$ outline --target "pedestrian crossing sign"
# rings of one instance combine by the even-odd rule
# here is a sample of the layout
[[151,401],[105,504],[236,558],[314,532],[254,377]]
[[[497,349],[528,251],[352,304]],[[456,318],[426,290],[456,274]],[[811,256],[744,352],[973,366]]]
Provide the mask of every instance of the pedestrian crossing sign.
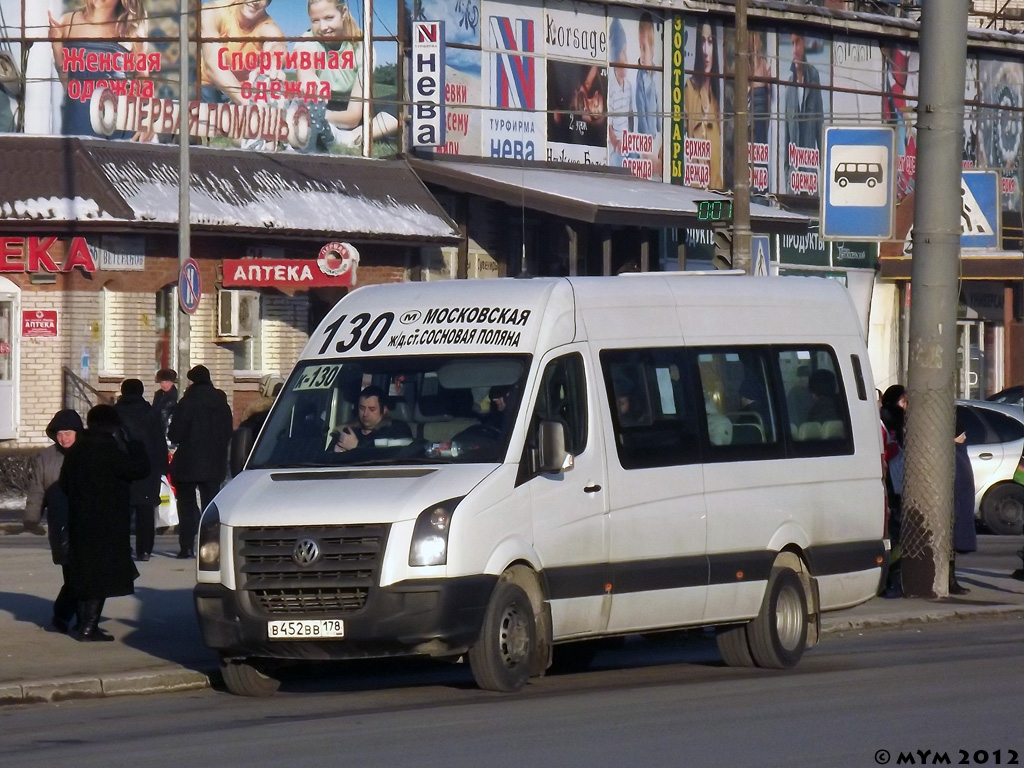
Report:
[[1000,176],[999,171],[981,171],[963,171],[961,185],[962,208],[961,213],[961,247],[966,248],[999,248],[1000,217],[1001,211]]
[[753,270],[754,276],[769,276],[770,248],[770,241],[768,236],[762,235],[756,235],[751,237],[751,251]]

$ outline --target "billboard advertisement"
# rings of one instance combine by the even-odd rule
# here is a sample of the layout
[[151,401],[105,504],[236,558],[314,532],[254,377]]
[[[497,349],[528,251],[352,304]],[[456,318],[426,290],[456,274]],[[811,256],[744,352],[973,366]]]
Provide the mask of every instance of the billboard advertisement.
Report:
[[[393,152],[398,129],[397,92],[397,3],[380,2],[374,6],[372,58],[366,48],[362,0],[247,0],[208,0],[199,4],[190,24],[189,132],[204,143],[268,151],[285,150],[358,154],[370,128],[374,143]],[[4,26],[26,42],[45,39],[49,45],[34,45],[24,64],[29,71],[21,127],[25,132],[163,142],[178,132],[180,0],[57,0],[43,1],[1,0]],[[373,105],[363,108],[372,87]],[[7,114],[0,103],[0,128]],[[366,76],[368,63],[372,65],[373,78]]]

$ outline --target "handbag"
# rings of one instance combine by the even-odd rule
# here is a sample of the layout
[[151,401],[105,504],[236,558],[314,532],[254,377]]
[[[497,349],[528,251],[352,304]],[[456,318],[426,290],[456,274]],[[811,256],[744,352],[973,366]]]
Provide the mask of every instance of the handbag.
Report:
[[169,528],[178,525],[178,518],[175,493],[167,475],[161,476],[160,499],[160,503],[157,509],[155,528]]

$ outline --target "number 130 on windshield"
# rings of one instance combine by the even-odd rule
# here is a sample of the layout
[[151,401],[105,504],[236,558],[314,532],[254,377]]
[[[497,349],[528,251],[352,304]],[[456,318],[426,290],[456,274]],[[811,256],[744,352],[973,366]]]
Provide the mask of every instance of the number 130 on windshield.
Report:
[[394,312],[385,312],[374,318],[369,313],[362,313],[349,319],[347,315],[343,315],[325,328],[324,340],[318,354],[326,354],[335,337],[340,336],[333,349],[339,354],[350,351],[358,345],[360,350],[367,352],[371,351],[383,341],[394,320]]

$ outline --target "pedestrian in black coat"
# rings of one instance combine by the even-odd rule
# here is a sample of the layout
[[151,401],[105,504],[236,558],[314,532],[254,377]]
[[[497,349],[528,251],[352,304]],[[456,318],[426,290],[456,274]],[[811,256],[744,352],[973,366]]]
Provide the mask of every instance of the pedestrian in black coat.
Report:
[[966,435],[961,424],[956,425],[957,435],[954,439],[955,452],[953,508],[952,549],[949,567],[949,593],[953,595],[964,595],[970,590],[960,584],[956,576],[955,555],[977,551],[977,537],[975,523],[975,483],[973,470],[967,448]]
[[121,385],[121,396],[115,406],[122,423],[131,438],[144,444],[150,467],[149,473],[145,478],[132,482],[130,492],[130,502],[135,523],[135,554],[137,560],[148,561],[152,553],[155,537],[155,511],[160,502],[161,476],[167,472],[168,465],[165,432],[157,411],[145,399],[145,385],[140,379],[126,379]]
[[60,486],[68,498],[69,559],[72,588],[78,602],[78,639],[83,641],[112,640],[112,636],[98,628],[104,601],[109,597],[132,594],[138,573],[131,556],[130,523],[130,482],[147,476],[149,464],[142,442],[127,440],[115,407],[106,404],[94,406],[87,415],[87,427],[66,455],[60,474]]
[[171,476],[176,489],[179,521],[179,559],[195,557],[195,537],[198,530],[200,512],[196,497],[198,491],[203,509],[209,505],[226,478],[228,451],[233,429],[233,415],[225,393],[213,386],[208,368],[198,364],[188,372],[187,378],[192,382],[179,401],[172,418],[169,433],[170,440],[177,445],[171,464]]
[[163,368],[158,371],[155,378],[159,388],[154,395],[152,403],[154,408],[159,413],[165,436],[166,436],[173,413],[179,398],[179,394],[176,386],[177,374],[173,369]]

